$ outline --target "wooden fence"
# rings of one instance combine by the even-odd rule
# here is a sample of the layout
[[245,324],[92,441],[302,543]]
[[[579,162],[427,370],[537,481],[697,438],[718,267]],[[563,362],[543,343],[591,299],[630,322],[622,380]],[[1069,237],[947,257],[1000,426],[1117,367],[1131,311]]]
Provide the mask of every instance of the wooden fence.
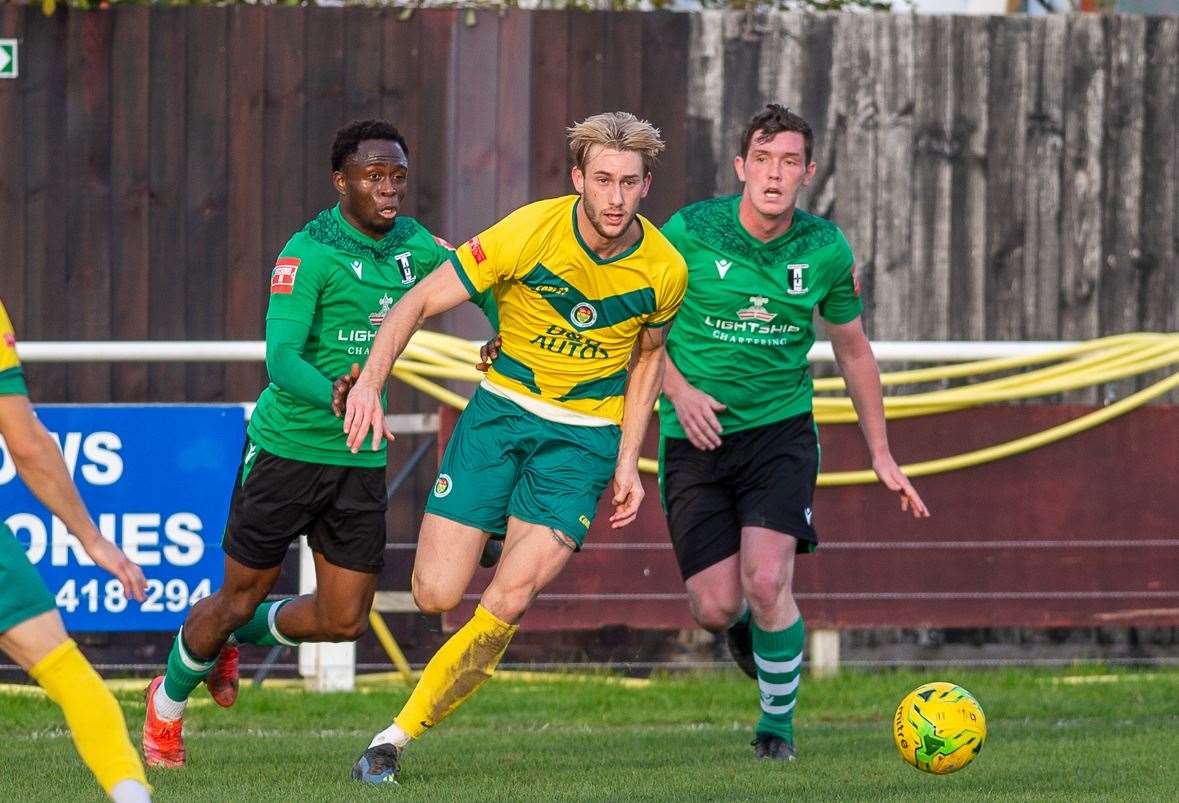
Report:
[[[47,18],[35,6],[0,6],[0,36],[21,39],[22,75],[0,83],[0,291],[24,339],[208,339],[261,337],[268,267],[286,238],[332,198],[327,153],[335,128],[353,118],[382,115],[400,126],[412,145],[412,185],[407,211],[450,240],[462,240],[529,199],[561,193],[569,188],[562,128],[573,120],[609,107],[635,110],[661,126],[670,145],[644,210],[659,224],[683,202],[738,188],[730,166],[742,120],[768,100],[781,100],[800,110],[817,129],[819,176],[804,204],[843,225],[858,255],[871,334],[884,339],[1081,338],[1136,329],[1175,329],[1179,323],[1179,19],[1103,16],[963,18],[894,15],[557,12],[480,13],[472,26],[453,10],[418,11],[405,21],[392,8],[120,7],[100,12],[61,11]],[[237,400],[254,398],[263,378],[258,366],[31,366],[30,375],[45,400]],[[480,335],[478,315],[462,313],[447,323],[464,334]]]

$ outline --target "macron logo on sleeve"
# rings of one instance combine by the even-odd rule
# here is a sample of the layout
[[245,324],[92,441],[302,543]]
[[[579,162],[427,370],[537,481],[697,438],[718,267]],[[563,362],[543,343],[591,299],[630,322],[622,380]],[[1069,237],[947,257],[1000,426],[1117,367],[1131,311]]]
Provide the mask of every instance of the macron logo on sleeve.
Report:
[[280,257],[277,261],[271,277],[271,294],[292,294],[297,273],[301,260],[293,257]]

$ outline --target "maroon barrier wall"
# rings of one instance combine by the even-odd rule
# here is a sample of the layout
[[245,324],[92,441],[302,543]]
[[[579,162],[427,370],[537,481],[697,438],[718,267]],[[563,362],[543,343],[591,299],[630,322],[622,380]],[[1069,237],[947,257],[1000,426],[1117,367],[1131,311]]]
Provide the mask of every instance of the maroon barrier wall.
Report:
[[[1013,458],[915,480],[934,516],[919,523],[900,513],[897,499],[880,485],[818,489],[814,512],[823,545],[817,554],[798,557],[796,593],[811,628],[1153,625],[1179,626],[1179,448],[1179,407],[1143,408],[1090,431]],[[647,477],[648,496],[637,522],[621,531],[610,531],[605,499],[582,552],[538,599],[524,620],[530,630],[563,630],[623,624],[638,628],[692,628],[659,502],[655,477]],[[1078,417],[1093,408],[1078,406],[990,407],[889,424],[894,453],[902,463],[930,459],[1010,440]],[[869,465],[857,428],[832,424],[821,431],[825,471],[853,469]],[[481,570],[467,602],[443,620],[450,629],[464,622],[491,573]],[[649,434],[645,455],[655,455],[655,435]],[[456,416],[444,415],[444,437]]]

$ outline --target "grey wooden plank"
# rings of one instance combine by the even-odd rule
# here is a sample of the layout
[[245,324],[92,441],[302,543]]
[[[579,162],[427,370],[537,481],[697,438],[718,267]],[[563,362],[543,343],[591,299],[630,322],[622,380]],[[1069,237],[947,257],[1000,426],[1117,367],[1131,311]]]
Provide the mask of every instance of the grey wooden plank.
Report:
[[1017,340],[1024,338],[1024,296],[1035,290],[1024,285],[1025,240],[1027,236],[1028,212],[1024,199],[1028,189],[1026,160],[1029,142],[1027,124],[1032,89],[1029,85],[1029,20],[1025,17],[995,17],[990,20],[991,35],[990,70],[987,99],[989,124],[986,145],[986,216],[987,226],[985,252],[987,277],[985,315],[985,335],[986,339]]
[[1077,16],[1069,20],[1069,42],[1066,58],[1066,98],[1063,189],[1062,284],[1061,336],[1068,339],[1086,339],[1096,336],[1099,330],[1097,297],[1101,279],[1102,191],[1103,182],[1102,159],[1104,113],[1106,100],[1106,49],[1103,20],[1097,17]]
[[944,339],[948,336],[951,299],[949,295],[951,191],[952,168],[955,146],[950,128],[953,103],[951,18],[942,17],[917,17],[915,27],[917,60],[915,65],[917,90],[915,104],[913,265],[909,304],[912,314],[909,337],[915,339]]
[[[1103,238],[1101,276],[1098,303],[1098,333],[1105,334],[1135,331],[1139,324],[1142,246],[1141,238],[1144,101],[1145,45],[1145,18],[1141,16],[1117,15],[1107,20],[1109,70],[1105,107],[1105,129],[1103,143]],[[1102,390],[1106,399],[1123,397],[1136,389],[1136,380],[1128,379],[1106,385]]]
[[730,160],[725,155],[737,150],[724,142],[723,109],[725,85],[724,70],[724,12],[707,10],[691,15],[688,54],[688,88],[686,103],[688,149],[692,156],[688,161],[688,193],[692,200],[712,196],[718,193],[723,171],[731,171]]
[[953,149],[950,204],[951,208],[949,296],[953,309],[948,322],[948,337],[959,340],[980,340],[985,336],[986,308],[986,188],[987,138],[989,123],[987,102],[990,70],[990,37],[986,18],[974,16],[953,18],[954,101],[952,129]]
[[913,148],[915,103],[913,17],[909,15],[881,16],[875,22],[876,55],[875,101],[879,116],[877,135],[877,175],[875,250],[870,290],[873,312],[871,336],[880,339],[904,339],[908,333],[912,257],[913,173]]
[[1065,50],[1068,40],[1067,17],[1053,16],[1039,22],[1030,30],[1028,72],[1029,100],[1026,120],[1027,148],[1025,209],[1027,222],[1024,243],[1024,337],[1031,339],[1054,339],[1060,336],[1060,318],[1062,239],[1062,214],[1065,95]]

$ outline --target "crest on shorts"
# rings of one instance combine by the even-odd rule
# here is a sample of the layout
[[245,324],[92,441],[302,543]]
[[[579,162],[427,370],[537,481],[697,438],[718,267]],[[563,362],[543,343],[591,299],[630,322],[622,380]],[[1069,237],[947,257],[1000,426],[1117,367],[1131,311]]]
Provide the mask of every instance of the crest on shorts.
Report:
[[769,312],[765,307],[770,299],[763,296],[753,296],[749,298],[752,305],[748,307],[737,311],[737,317],[743,321],[750,320],[756,320],[766,323],[771,322],[778,314]]
[[580,328],[586,328],[592,326],[596,323],[598,316],[597,310],[590,304],[586,302],[580,302],[573,307],[570,313],[570,319],[573,324]]
[[449,495],[453,487],[453,483],[449,475],[445,473],[439,474],[434,486],[433,495],[438,498],[443,498]]

